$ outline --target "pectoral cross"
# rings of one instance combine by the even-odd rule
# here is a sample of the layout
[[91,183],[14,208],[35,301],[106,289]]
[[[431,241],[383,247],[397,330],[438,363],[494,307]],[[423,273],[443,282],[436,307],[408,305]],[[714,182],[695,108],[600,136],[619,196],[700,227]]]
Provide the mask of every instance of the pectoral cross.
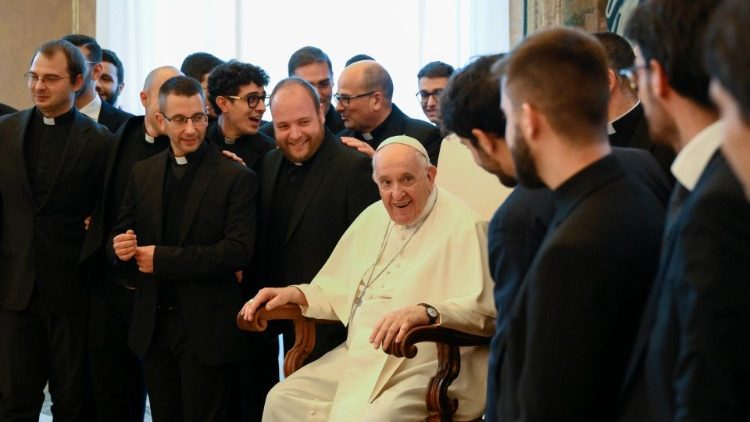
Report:
[[366,293],[369,286],[361,281],[359,282],[365,286],[360,290],[362,291],[355,295],[355,299],[352,306],[349,319],[347,326],[351,324],[355,314],[363,302],[365,293]]

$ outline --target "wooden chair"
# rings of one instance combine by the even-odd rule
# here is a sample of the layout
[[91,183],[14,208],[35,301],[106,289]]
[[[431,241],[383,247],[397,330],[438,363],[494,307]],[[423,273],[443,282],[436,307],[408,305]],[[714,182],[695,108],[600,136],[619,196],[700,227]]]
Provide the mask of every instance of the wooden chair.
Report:
[[[444,422],[453,421],[453,417],[458,407],[458,401],[448,396],[448,388],[459,374],[461,361],[459,347],[466,346],[489,346],[490,337],[477,336],[437,326],[422,326],[411,329],[400,344],[393,343],[384,351],[397,357],[412,358],[417,354],[417,343],[426,342],[436,342],[438,361],[438,368],[436,374],[430,380],[425,398],[429,414],[427,422]],[[238,316],[237,323],[241,330],[260,332],[265,331],[270,320],[292,320],[296,336],[294,345],[285,356],[284,365],[284,374],[288,376],[303,366],[305,360],[315,346],[315,325],[321,323],[333,323],[339,321],[319,320],[303,316],[298,305],[284,305],[271,311],[259,308],[252,322],[248,322]]]

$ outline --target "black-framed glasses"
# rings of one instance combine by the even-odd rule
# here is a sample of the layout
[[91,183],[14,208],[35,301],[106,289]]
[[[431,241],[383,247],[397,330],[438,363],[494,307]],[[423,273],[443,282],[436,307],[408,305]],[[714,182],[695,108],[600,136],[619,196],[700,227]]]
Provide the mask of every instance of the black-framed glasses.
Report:
[[432,96],[437,103],[441,94],[443,93],[444,89],[436,89],[432,91],[420,90],[415,94],[417,98],[420,103],[427,103]]
[[164,118],[168,121],[179,126],[185,126],[189,120],[195,126],[200,126],[208,124],[208,115],[205,113],[198,113],[188,117],[180,115],[169,117],[164,114]]
[[378,91],[371,91],[369,92],[350,96],[346,95],[334,94],[333,98],[334,97],[337,102],[347,107],[350,105],[350,101],[354,99],[370,96],[376,93]]
[[68,78],[70,75],[61,75],[63,76],[53,74],[45,75],[40,76],[35,73],[31,72],[26,72],[23,76],[27,81],[28,83],[35,84],[39,81],[46,85],[51,85],[56,83],[63,79]]
[[638,91],[638,69],[644,69],[647,67],[644,65],[634,65],[620,70],[619,69],[618,73],[621,77],[625,78],[628,82],[629,86],[632,91]]
[[262,101],[264,105],[268,106],[268,101],[269,97],[265,92],[261,95],[255,94],[250,94],[244,97],[234,96],[223,96],[226,98],[233,100],[241,100],[246,102],[249,108],[255,108]]

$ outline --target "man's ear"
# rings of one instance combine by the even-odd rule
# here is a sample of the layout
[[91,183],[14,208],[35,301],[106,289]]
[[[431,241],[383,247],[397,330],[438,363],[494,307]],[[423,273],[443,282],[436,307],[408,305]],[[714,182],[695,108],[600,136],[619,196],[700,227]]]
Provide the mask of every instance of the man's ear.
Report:
[[84,84],[84,75],[80,74],[76,75],[75,80],[72,87],[75,92],[79,92],[82,88]]
[[619,84],[619,79],[617,75],[613,69],[609,68],[608,68],[607,72],[608,76],[608,82],[609,92],[612,93],[616,89]]
[[103,72],[103,67],[102,63],[97,63],[93,66],[92,71],[92,80],[97,81],[101,76]]
[[216,96],[215,101],[222,113],[226,113],[229,111],[229,107],[228,102],[229,104],[230,100],[222,96]]
[[488,155],[492,155],[496,147],[496,143],[494,137],[481,129],[475,128],[471,130],[471,134],[477,139],[477,145],[484,153]]
[[650,59],[648,66],[648,85],[652,93],[659,98],[663,98],[668,95],[669,87],[669,79],[664,68],[659,62],[654,59]]
[[536,139],[540,131],[543,117],[538,110],[528,103],[524,102],[521,107],[520,126],[522,134],[526,140],[530,142]]
[[145,108],[147,107],[148,97],[148,95],[145,91],[141,91],[139,95],[142,106]]
[[161,112],[157,112],[155,116],[160,129],[161,133],[166,133],[166,120],[164,116]]

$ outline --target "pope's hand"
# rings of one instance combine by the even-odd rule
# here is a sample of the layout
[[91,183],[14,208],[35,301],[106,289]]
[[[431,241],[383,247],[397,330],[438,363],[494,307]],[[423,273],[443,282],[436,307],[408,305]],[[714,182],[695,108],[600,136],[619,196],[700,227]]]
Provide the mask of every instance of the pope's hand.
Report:
[[406,333],[413,327],[427,325],[429,324],[429,318],[423,306],[419,305],[414,305],[397,310],[387,314],[376,323],[369,340],[376,350],[380,347],[384,349],[389,347],[392,341],[399,343],[402,341]]

